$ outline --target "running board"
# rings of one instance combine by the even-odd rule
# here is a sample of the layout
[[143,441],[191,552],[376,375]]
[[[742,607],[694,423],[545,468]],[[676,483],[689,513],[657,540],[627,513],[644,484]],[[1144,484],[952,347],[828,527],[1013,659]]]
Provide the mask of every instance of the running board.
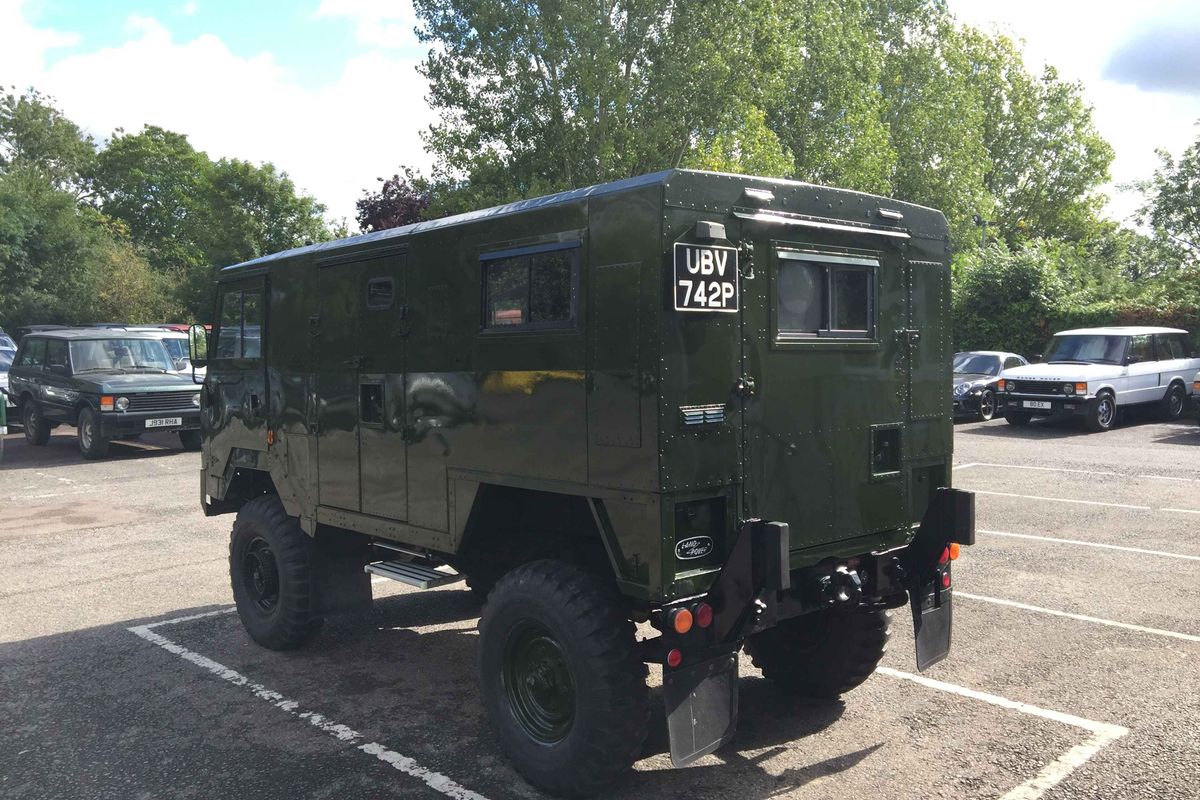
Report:
[[452,571],[445,571],[426,564],[403,561],[378,561],[365,565],[364,570],[369,573],[400,582],[422,589],[427,589],[456,582],[462,580],[462,575]]

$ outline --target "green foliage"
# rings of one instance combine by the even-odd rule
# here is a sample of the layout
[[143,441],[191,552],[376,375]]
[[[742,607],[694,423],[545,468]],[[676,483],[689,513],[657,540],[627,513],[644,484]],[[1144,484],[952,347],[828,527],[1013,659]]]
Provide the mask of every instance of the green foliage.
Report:
[[26,94],[7,93],[0,98],[0,171],[33,170],[41,174],[53,185],[59,188],[81,191],[85,188],[84,176],[89,170],[95,155],[94,141],[53,106],[52,101],[34,90]]
[[1066,289],[1052,251],[1043,242],[1031,242],[1013,252],[1001,241],[963,254],[955,264],[955,282],[953,293],[954,340],[957,350],[1003,349],[1025,354],[1038,353],[1053,331],[1051,318],[1066,296]]
[[1165,246],[1173,248],[1182,260],[1195,267],[1200,267],[1200,137],[1176,161],[1166,150],[1159,150],[1160,166],[1149,180],[1137,184],[1147,198],[1139,213],[1139,221],[1152,227]]

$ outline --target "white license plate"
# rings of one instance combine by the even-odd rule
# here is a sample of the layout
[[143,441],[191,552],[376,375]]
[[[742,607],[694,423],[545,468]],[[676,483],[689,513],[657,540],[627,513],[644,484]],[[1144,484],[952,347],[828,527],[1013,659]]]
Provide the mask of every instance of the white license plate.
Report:
[[1022,405],[1026,408],[1044,410],[1048,410],[1052,409],[1052,403],[1048,401],[1024,401]]
[[145,428],[152,428],[173,427],[182,425],[182,418],[178,417],[170,417],[166,418],[146,419],[145,424]]

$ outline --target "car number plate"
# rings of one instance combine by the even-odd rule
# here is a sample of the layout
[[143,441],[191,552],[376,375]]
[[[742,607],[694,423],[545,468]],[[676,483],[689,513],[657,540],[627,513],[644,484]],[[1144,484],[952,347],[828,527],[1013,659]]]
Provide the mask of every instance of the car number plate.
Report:
[[155,428],[181,426],[182,422],[182,417],[169,417],[163,418],[146,419],[145,424],[145,428]]
[[734,248],[725,246],[676,243],[674,250],[674,307],[676,311],[693,312],[719,312],[731,313],[739,311],[738,251]]
[[1052,403],[1048,401],[1024,401],[1023,406],[1027,408],[1045,410],[1050,410],[1052,407]]

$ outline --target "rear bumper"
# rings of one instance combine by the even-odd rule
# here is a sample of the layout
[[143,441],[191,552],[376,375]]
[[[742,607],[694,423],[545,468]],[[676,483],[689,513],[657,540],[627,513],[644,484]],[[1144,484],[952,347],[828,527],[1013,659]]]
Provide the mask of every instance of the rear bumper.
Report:
[[[186,411],[120,412],[102,412],[98,415],[101,436],[106,438],[158,431],[183,431],[200,429],[200,412],[198,408]],[[148,427],[147,421],[178,418],[181,424],[159,427]]]

